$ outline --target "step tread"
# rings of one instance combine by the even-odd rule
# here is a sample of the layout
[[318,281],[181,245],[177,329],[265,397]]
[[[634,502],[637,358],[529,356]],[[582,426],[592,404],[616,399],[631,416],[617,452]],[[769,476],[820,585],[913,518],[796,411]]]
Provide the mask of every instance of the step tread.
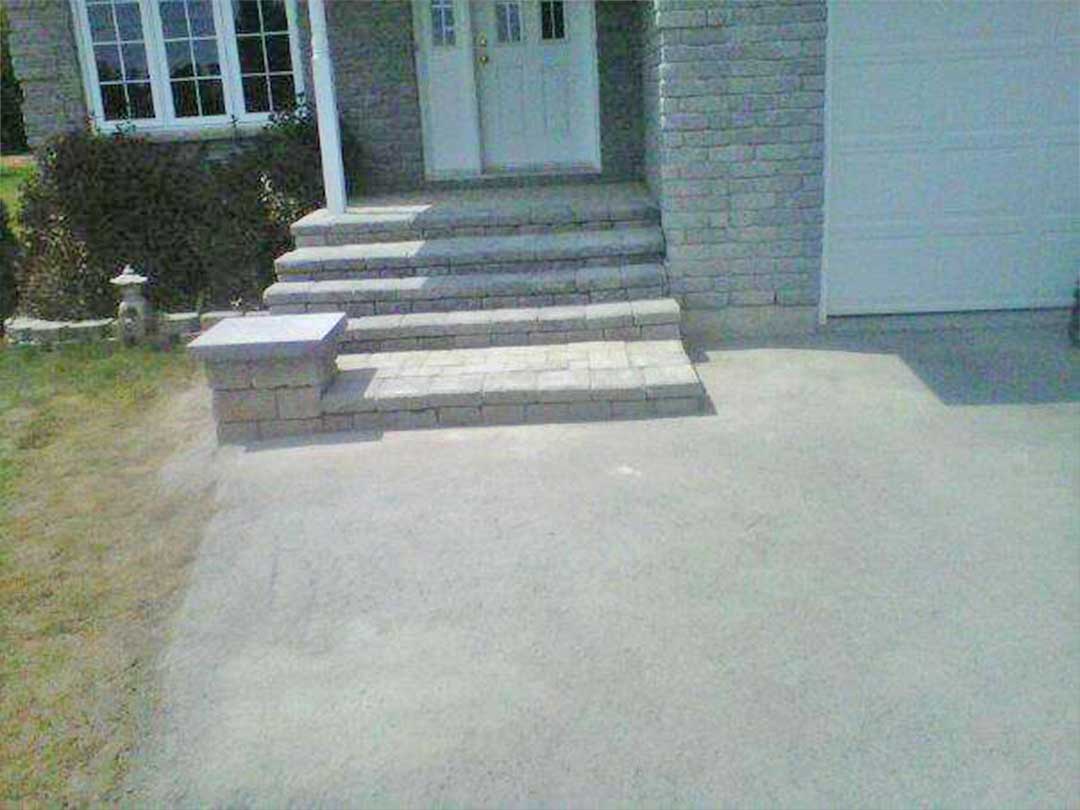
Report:
[[579,329],[612,329],[621,327],[678,324],[680,320],[680,309],[677,301],[669,298],[577,305],[378,315],[349,319],[345,339],[354,341],[514,332]]
[[[680,341],[675,340],[630,342],[606,341],[560,345],[349,354],[338,357],[339,376],[322,398],[323,414],[349,414],[499,406],[645,402],[701,400],[706,392]],[[663,415],[663,406],[655,404],[653,412],[639,415]]]
[[280,256],[275,263],[275,269],[280,274],[343,270],[371,270],[433,266],[474,265],[489,262],[500,263],[554,261],[662,253],[664,249],[663,233],[659,227],[495,236],[471,236],[331,246],[299,247]]
[[352,232],[373,232],[421,229],[539,225],[599,221],[617,222],[655,219],[660,211],[642,183],[605,183],[574,186],[535,187],[406,192],[369,197],[349,206],[343,214],[332,214],[323,208],[308,215],[292,225],[294,235],[319,234],[329,231]]
[[517,296],[582,292],[606,289],[661,286],[664,282],[664,270],[661,264],[632,264],[514,273],[484,273],[461,275],[310,281],[279,281],[266,288],[263,300],[269,305],[285,305],[297,303],[332,303],[348,301],[425,300],[495,296]]

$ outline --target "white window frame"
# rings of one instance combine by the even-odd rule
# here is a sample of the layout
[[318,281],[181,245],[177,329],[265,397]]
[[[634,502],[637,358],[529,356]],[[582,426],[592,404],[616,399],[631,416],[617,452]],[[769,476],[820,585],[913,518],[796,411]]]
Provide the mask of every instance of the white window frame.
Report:
[[[234,125],[244,128],[258,128],[269,122],[272,112],[245,112],[235,28],[232,12],[232,0],[212,0],[226,111],[224,115],[188,117],[176,117],[174,109],[167,57],[157,0],[128,0],[139,4],[143,26],[155,118],[105,120],[101,89],[97,73],[86,5],[83,0],[70,0],[87,106],[97,130],[105,132],[132,129],[136,132],[171,134],[199,133],[232,130]],[[285,0],[293,72],[294,90],[298,98],[305,94],[304,66],[301,62],[297,0]]]

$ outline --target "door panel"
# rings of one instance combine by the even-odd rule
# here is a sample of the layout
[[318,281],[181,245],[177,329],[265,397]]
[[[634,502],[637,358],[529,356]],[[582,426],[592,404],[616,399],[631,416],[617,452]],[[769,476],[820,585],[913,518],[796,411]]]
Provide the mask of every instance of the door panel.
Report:
[[479,174],[482,168],[479,125],[476,98],[469,0],[415,0],[413,10],[418,79],[420,89],[426,172],[433,177],[465,176]]
[[599,167],[598,124],[594,10],[591,2],[542,2],[538,0],[475,0],[472,4],[483,162],[487,170],[559,167]]
[[825,270],[825,307],[832,314],[938,311],[1069,305],[1080,259],[1080,195],[1077,80],[1080,45],[1080,6],[1069,2],[891,2],[885,14],[876,3],[833,1],[829,9]]

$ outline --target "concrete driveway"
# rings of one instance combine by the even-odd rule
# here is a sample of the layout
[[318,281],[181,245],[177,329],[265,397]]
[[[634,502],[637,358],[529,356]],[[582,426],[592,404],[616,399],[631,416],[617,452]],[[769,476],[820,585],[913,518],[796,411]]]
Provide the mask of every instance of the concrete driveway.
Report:
[[145,801],[196,806],[581,806],[873,806],[1078,806],[1080,786],[1080,352],[1066,349],[1061,331],[1011,331],[817,339],[781,348],[731,346],[698,354],[716,414],[665,421],[430,431],[218,451],[211,462],[219,481],[217,504],[162,666],[164,704],[133,780]]

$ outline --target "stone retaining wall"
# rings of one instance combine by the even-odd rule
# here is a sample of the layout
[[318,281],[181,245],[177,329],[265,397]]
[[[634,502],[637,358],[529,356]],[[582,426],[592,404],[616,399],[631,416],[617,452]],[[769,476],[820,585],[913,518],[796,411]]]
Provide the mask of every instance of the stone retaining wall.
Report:
[[[117,320],[112,318],[75,321],[54,321],[18,316],[4,321],[4,333],[8,342],[17,345],[51,346],[60,344],[104,342],[121,339]],[[242,312],[230,311],[213,311],[211,312],[163,313],[157,317],[156,334],[158,338],[179,340],[196,335],[227,318],[264,316],[270,313],[263,311]]]

